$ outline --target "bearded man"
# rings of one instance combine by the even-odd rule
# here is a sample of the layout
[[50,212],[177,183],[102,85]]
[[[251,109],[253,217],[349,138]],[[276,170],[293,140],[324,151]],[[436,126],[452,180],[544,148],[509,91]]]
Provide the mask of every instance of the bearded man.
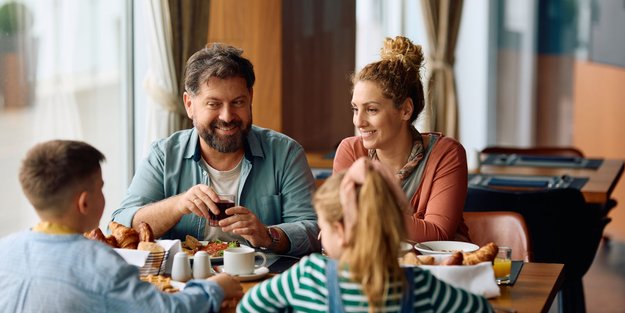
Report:
[[[113,220],[135,228],[142,220],[150,224],[156,237],[182,239],[188,234],[203,240],[235,240],[279,254],[303,255],[320,250],[316,215],[311,204],[311,196],[314,189],[314,180],[303,149],[297,142],[283,134],[252,125],[252,102],[255,77],[252,63],[242,56],[243,50],[231,46],[215,43],[197,52],[188,59],[185,70],[185,89],[183,100],[188,117],[193,120],[194,128],[177,132],[152,144],[148,157],[138,168],[119,209],[113,213]],[[221,213],[216,204],[220,201],[220,194],[235,194],[235,205]],[[216,221],[210,215],[227,214],[223,219]]]

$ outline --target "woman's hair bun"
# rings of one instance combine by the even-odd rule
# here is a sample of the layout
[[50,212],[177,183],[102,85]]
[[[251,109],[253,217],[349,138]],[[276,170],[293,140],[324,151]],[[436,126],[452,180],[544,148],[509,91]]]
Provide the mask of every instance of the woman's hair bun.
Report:
[[422,46],[413,44],[408,38],[401,36],[397,36],[394,38],[386,38],[382,49],[381,50],[381,56],[382,60],[387,60],[391,61],[398,60],[411,67],[421,67],[423,60]]

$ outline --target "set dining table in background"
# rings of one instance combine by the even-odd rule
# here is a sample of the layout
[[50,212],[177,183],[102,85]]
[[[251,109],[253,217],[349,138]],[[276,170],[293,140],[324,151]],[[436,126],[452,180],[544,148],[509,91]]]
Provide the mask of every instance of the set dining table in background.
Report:
[[[588,205],[587,210],[599,210],[603,216],[599,223],[609,223],[607,212],[617,204],[611,196],[624,170],[624,161],[619,159],[601,158],[588,158],[583,156],[527,155],[513,153],[481,153],[479,159],[479,167],[469,172],[468,188],[480,190],[492,189],[514,192],[537,192],[559,189],[576,189],[581,193],[580,200]],[[585,270],[571,272],[570,265],[574,268],[579,265],[567,264],[568,257],[563,257],[561,261],[556,263],[534,260],[524,264],[516,282],[511,286],[500,286],[501,296],[489,300],[492,305],[504,312],[548,312],[556,295],[563,289],[568,296],[559,299],[565,304],[559,303],[560,311],[572,308],[578,309],[584,307],[584,296],[580,278],[571,278],[584,274]],[[327,153],[308,153],[307,157],[316,179],[317,186],[321,185],[326,177],[331,174],[332,160]],[[580,234],[587,233],[590,238],[595,229],[581,229]],[[563,222],[569,219],[565,216],[560,216]],[[530,226],[538,222],[532,218]],[[602,231],[603,227],[599,225],[596,231]],[[586,250],[593,250],[594,243]],[[584,210],[575,213],[585,215]],[[567,214],[565,209],[559,214]],[[538,237],[532,240],[543,240]]]
[[[469,185],[474,184],[487,185],[492,179],[506,180],[510,186],[495,186],[495,188],[522,189],[561,188],[570,187],[579,189],[588,203],[599,204],[605,204],[609,199],[624,170],[624,161],[619,159],[596,158],[548,157],[534,157],[506,154],[482,154],[480,158],[479,167],[470,173]],[[311,152],[306,154],[318,186],[332,173],[332,154],[327,152]],[[530,183],[539,184],[544,181],[548,182],[546,186],[534,185]],[[522,186],[514,186],[514,181],[520,182]],[[522,182],[526,182],[524,187]]]
[[[580,190],[588,203],[599,204],[605,204],[609,199],[623,172],[624,160],[602,158],[598,159],[573,158],[569,157],[549,157],[533,158],[537,161],[523,161],[523,156],[500,154],[482,156],[480,165],[472,175],[473,181],[483,185],[488,183],[491,179],[504,178],[509,182],[509,186],[493,186],[494,188],[525,189],[532,189],[531,185],[522,186],[524,181],[532,180],[538,184],[542,181],[553,182],[543,188],[576,188]],[[519,182],[518,186],[514,186],[514,180]],[[541,187],[536,184],[536,190]],[[565,181],[572,183],[567,185]],[[574,183],[576,179],[580,183]],[[477,180],[476,177],[483,179]]]

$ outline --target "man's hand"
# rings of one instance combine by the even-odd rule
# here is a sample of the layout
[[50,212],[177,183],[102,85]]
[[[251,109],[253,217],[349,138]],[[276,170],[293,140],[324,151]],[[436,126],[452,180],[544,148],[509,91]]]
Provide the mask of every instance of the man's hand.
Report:
[[257,217],[257,216],[246,208],[241,206],[233,207],[226,210],[226,214],[233,215],[220,221],[219,225],[224,232],[231,232],[241,236],[255,247],[268,247],[272,242],[265,226]]
[[220,199],[213,189],[206,185],[202,184],[197,184],[184,193],[177,196],[178,198],[175,208],[183,215],[189,214],[193,214],[209,219],[209,210],[215,214],[219,214],[219,210],[215,204]]

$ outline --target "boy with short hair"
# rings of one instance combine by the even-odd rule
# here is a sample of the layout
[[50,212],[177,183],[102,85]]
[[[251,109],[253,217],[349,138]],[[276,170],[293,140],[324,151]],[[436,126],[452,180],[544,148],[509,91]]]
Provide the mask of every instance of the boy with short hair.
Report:
[[100,164],[105,158],[101,152],[88,144],[79,141],[53,140],[36,145],[28,152],[20,170],[19,177],[23,191],[42,221],[30,230],[17,233],[0,239],[0,281],[3,287],[0,303],[3,312],[208,312],[219,312],[223,299],[242,297],[241,285],[234,278],[225,274],[216,275],[207,280],[194,280],[188,283],[183,291],[173,294],[164,294],[150,284],[139,279],[138,268],[128,264],[114,251],[103,243],[84,238],[83,233],[97,227],[106,203],[102,192],[103,182]]

